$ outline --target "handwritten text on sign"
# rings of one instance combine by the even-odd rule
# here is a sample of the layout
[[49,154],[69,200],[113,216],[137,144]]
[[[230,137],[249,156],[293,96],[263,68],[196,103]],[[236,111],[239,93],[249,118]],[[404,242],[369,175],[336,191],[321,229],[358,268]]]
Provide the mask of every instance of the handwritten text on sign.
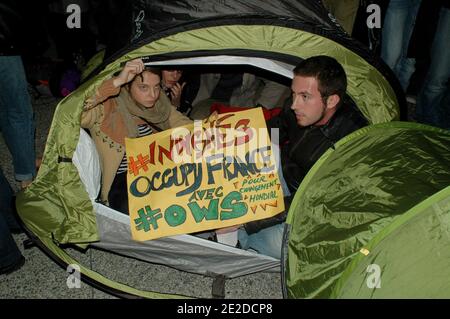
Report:
[[138,139],[126,139],[126,146],[128,161],[128,174],[127,178],[132,235],[133,239],[142,241],[167,236],[197,232],[236,225],[273,216],[284,210],[283,194],[280,185],[269,137],[261,108],[234,113],[220,114],[187,126],[165,131]]

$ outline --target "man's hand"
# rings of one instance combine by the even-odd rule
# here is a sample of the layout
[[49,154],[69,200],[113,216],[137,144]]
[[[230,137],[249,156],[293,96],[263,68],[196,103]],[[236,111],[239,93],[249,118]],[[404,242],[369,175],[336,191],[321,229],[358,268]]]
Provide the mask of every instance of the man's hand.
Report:
[[136,59],[126,62],[125,66],[121,72],[113,81],[113,83],[116,88],[121,86],[129,82],[138,74],[142,73],[145,67],[143,61],[139,58],[140,59]]
[[218,234],[224,234],[236,231],[242,226],[244,225],[237,225],[233,226],[224,228],[218,229],[215,231],[217,235]]
[[171,97],[171,101],[174,106],[178,108],[180,106],[182,90],[186,84],[186,82],[184,82],[184,83],[180,85],[181,84],[177,83],[172,86],[170,90],[172,91],[170,93]]

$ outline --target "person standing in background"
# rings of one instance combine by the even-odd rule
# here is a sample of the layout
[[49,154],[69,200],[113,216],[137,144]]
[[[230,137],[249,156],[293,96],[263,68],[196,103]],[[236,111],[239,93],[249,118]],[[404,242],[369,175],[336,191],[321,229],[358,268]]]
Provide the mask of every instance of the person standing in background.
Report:
[[[16,180],[20,183],[21,188],[27,187],[32,181],[36,174],[35,162],[36,163],[34,143],[35,126],[32,106],[27,88],[27,82],[21,56],[21,45],[18,41],[23,40],[22,33],[24,19],[19,10],[19,5],[15,2],[4,0],[0,7],[0,71],[1,75],[0,80],[0,126],[1,132],[12,156]],[[12,205],[13,191],[0,168],[0,274],[8,274],[18,269],[24,264],[25,260],[11,235],[10,231],[21,231],[12,214]]]
[[408,48],[418,12],[422,0],[390,0],[386,13],[382,31],[381,57],[384,61],[391,69],[397,77],[405,93],[409,85],[410,79],[415,70],[415,59],[408,57]]
[[[418,95],[416,109],[416,120],[420,122],[433,125],[444,128],[450,129],[450,106],[445,101],[445,95],[449,93],[448,82],[450,78],[450,0],[443,0],[436,10],[426,10],[433,15],[423,20],[430,21],[438,21],[434,30],[429,28],[426,34],[421,36],[431,40],[433,45],[424,46],[432,50],[425,50],[431,62],[422,87]],[[437,1],[432,3],[426,2],[427,6],[438,5]],[[415,41],[422,43],[424,41]]]

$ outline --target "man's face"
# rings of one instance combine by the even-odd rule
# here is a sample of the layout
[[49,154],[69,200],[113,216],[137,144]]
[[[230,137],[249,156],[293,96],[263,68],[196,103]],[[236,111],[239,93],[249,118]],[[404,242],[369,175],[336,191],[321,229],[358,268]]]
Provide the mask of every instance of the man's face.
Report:
[[130,94],[134,100],[143,106],[147,108],[152,108],[155,104],[159,97],[160,93],[160,77],[154,73],[144,71],[142,74],[142,81],[140,76],[136,76],[131,84],[130,89]]
[[293,98],[293,102],[291,108],[294,112],[297,120],[298,125],[303,127],[313,125],[319,125],[326,115],[327,107],[324,103],[318,88],[318,82],[316,78],[312,77],[294,76],[291,87]]

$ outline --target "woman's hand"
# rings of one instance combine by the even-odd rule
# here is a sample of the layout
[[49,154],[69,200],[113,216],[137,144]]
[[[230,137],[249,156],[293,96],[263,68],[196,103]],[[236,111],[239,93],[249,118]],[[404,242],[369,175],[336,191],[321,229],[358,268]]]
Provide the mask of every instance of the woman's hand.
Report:
[[127,62],[119,75],[113,80],[113,84],[116,88],[121,86],[129,82],[138,74],[142,73],[145,67],[143,61],[139,58],[140,59],[135,59]]
[[174,84],[170,90],[172,91],[170,93],[171,97],[171,101],[174,106],[178,108],[180,105],[181,101],[181,97],[182,91],[184,87],[186,84],[186,82],[185,82],[181,85],[178,83]]

